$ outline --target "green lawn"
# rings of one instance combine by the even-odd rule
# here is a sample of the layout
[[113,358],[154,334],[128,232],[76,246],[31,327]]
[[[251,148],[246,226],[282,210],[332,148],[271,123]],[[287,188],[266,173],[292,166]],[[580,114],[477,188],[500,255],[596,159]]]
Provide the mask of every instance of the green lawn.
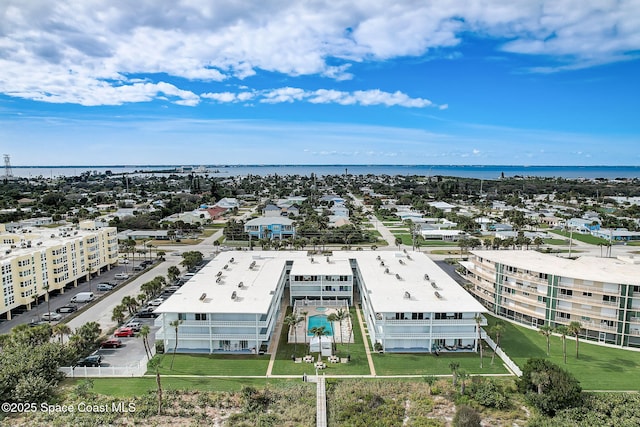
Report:
[[[161,374],[180,375],[209,375],[242,376],[266,375],[269,359],[269,355],[230,355],[216,354],[212,355],[190,354],[176,354],[173,369],[170,369],[173,354],[156,355],[155,357],[161,358],[160,367]],[[152,374],[153,372],[147,370],[147,374]]]
[[[336,344],[338,356],[343,357],[351,356],[351,362],[344,364],[341,363],[335,364],[327,362],[327,368],[323,372],[329,375],[368,375],[370,374],[361,332],[357,320],[355,309],[352,307],[349,312],[354,323],[354,343],[350,344],[342,344],[338,341]],[[279,340],[278,350],[276,356],[276,360],[272,372],[273,375],[301,375],[305,373],[309,374],[315,371],[313,365],[306,363],[296,363],[291,360],[291,355],[294,354],[294,347],[297,349],[296,356],[301,357],[307,353],[307,346],[300,344],[296,346],[287,343],[287,328],[285,325],[282,330]],[[291,306],[287,311],[287,315],[291,313]],[[317,353],[312,354],[317,358]]]
[[[563,363],[562,341],[560,337],[552,336],[550,360],[571,372],[580,382],[583,388],[587,390],[640,390],[640,383],[638,379],[640,372],[640,352],[607,347],[593,344],[581,339],[579,345],[579,359],[576,358],[574,337],[567,337],[567,364]],[[517,365],[521,367],[526,363],[527,359],[535,357],[546,358],[546,339],[539,332],[503,321],[505,329],[501,337],[501,345],[504,350]],[[489,327],[496,323],[496,318],[487,315]]]
[[[582,234],[575,232],[572,234],[572,238],[579,241],[589,244],[597,245],[600,244],[607,244],[608,242],[607,240],[589,235]],[[568,238],[570,237],[570,233],[568,232],[557,230],[550,230],[551,232]]]
[[490,364],[491,352],[485,351],[483,359],[483,369],[480,368],[480,361],[479,354],[475,353],[449,353],[441,352],[439,356],[427,353],[421,354],[398,354],[394,353],[376,354],[372,354],[373,359],[377,375],[440,375],[451,374],[450,363],[454,362],[459,363],[460,369],[464,369],[468,374],[505,374],[509,373],[497,356],[493,365]]

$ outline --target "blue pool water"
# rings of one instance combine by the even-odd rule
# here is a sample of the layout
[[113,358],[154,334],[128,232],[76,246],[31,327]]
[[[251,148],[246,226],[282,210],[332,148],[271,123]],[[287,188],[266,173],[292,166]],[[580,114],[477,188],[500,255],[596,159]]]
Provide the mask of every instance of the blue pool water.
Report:
[[326,315],[315,315],[308,318],[308,326],[307,330],[308,332],[308,336],[313,336],[314,334],[310,332],[312,328],[316,327],[320,327],[325,326],[326,336],[332,336],[333,334],[331,322],[328,321]]

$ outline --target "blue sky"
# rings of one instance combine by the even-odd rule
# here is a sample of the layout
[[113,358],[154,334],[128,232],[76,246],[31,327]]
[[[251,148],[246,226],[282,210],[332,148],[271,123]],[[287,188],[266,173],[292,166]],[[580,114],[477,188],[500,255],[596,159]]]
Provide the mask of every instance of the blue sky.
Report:
[[254,8],[235,0],[45,1],[3,0],[0,4],[0,146],[15,165],[276,164],[413,164],[636,165],[640,163],[640,1],[530,0],[450,0],[424,1],[370,0],[264,1]]

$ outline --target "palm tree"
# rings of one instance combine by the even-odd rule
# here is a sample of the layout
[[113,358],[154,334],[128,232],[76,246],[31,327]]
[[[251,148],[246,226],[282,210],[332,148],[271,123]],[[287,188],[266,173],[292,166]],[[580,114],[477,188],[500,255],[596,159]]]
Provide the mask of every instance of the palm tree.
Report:
[[327,332],[324,326],[314,326],[316,327],[312,327],[309,331],[313,334],[313,336],[318,338],[319,340],[319,356],[318,361],[320,362],[321,361],[322,349],[322,342],[321,337],[326,335],[328,333]]
[[148,366],[149,369],[155,370],[156,378],[157,389],[158,403],[158,407],[157,414],[161,416],[162,406],[162,391],[160,373],[159,369],[160,365],[160,358],[154,358],[149,361]]
[[113,308],[112,315],[112,320],[117,322],[119,324],[123,322],[125,317],[124,315],[124,311],[126,308],[124,305],[120,304]]
[[306,329],[308,324],[307,319],[308,311],[302,311],[301,314],[303,316],[304,322],[304,336],[305,350],[307,347],[307,329]]
[[175,342],[173,354],[171,364],[170,366],[170,370],[172,370],[176,352],[177,351],[178,341],[178,337],[179,327],[183,320],[177,319],[169,323],[169,326],[173,327],[175,331]]
[[332,346],[332,350],[335,349],[336,345],[335,340],[335,333],[334,322],[337,322],[338,320],[336,313],[332,313],[327,316],[327,321],[331,322],[332,336],[332,340],[333,344]]
[[458,370],[457,372],[457,376],[460,382],[460,391],[461,395],[464,395],[465,391],[466,381],[469,377],[469,374],[464,370]]
[[568,331],[570,334],[575,336],[576,340],[576,358],[579,358],[579,334],[582,328],[582,326],[580,322],[576,321],[572,321],[568,326]]
[[345,320],[349,319],[350,315],[348,311],[343,308],[339,308],[335,313],[336,320],[338,321],[340,329],[340,340],[341,344],[343,344],[342,323]]
[[284,323],[288,325],[291,328],[293,328],[294,334],[294,354],[298,353],[297,352],[297,324],[298,324],[304,320],[304,318],[295,314],[295,312],[284,318]]
[[145,325],[141,327],[139,335],[143,342],[144,349],[148,359],[148,362],[151,358],[151,352],[149,347],[148,338],[148,337],[150,333],[150,329],[149,325]]
[[457,384],[457,375],[459,367],[460,366],[458,362],[450,362],[449,365],[450,370],[451,368],[452,374],[452,384],[455,388]]
[[497,322],[491,329],[495,336],[496,342],[495,340],[496,345],[494,348],[493,354],[491,360],[491,365],[493,365],[496,352],[497,349],[500,345],[500,339],[501,335],[505,328],[502,322]]
[[481,323],[483,319],[479,314],[478,314],[474,316],[474,320],[476,323],[478,335],[478,345],[480,357],[480,367],[482,370],[483,366],[483,353],[481,337]]
[[565,365],[566,363],[566,335],[567,335],[569,331],[567,326],[563,325],[560,325],[555,328],[556,332],[560,334],[562,338],[563,348],[563,358]]
[[72,332],[70,327],[65,323],[59,323],[55,325],[54,325],[52,329],[54,335],[58,335],[60,339],[60,343],[63,344],[63,339],[64,335],[68,335]]
[[398,250],[400,250],[400,247],[402,243],[402,239],[400,237],[396,237],[395,240],[395,245],[399,246],[398,247]]
[[543,387],[549,383],[550,379],[549,374],[544,371],[535,371],[530,373],[531,382],[537,386],[537,392],[539,395],[543,394]]
[[49,288],[50,288],[48,284],[46,284],[42,287],[45,291],[46,292],[45,297],[47,303],[47,307],[48,319],[49,323],[51,322],[51,318],[50,301]]
[[550,354],[550,336],[551,336],[553,332],[553,328],[549,325],[544,325],[539,328],[539,333],[540,333],[544,336],[545,336],[547,344],[547,356],[551,355]]

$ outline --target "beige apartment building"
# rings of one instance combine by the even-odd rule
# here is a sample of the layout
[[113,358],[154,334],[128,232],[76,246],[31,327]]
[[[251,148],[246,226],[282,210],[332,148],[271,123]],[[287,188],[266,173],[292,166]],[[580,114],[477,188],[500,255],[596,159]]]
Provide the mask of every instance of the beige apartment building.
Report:
[[76,226],[67,226],[56,228],[25,227],[13,232],[7,232],[5,226],[0,223],[0,273],[2,277],[2,297],[0,301],[0,312],[7,320],[11,318],[12,310],[24,306],[29,310],[36,299],[47,299],[49,293],[63,293],[66,287],[77,286],[79,281],[89,280],[91,274],[98,274],[117,263],[118,255],[117,229],[113,227],[97,228],[94,221],[85,221]]
[[527,325],[538,327],[546,324],[554,327],[576,321],[580,322],[583,328],[581,337],[592,340],[624,347],[640,347],[640,257],[624,256],[613,258],[586,256],[573,260],[535,251],[502,251],[471,251],[468,261],[460,263],[464,266],[464,273],[470,284],[468,289],[490,312]]

